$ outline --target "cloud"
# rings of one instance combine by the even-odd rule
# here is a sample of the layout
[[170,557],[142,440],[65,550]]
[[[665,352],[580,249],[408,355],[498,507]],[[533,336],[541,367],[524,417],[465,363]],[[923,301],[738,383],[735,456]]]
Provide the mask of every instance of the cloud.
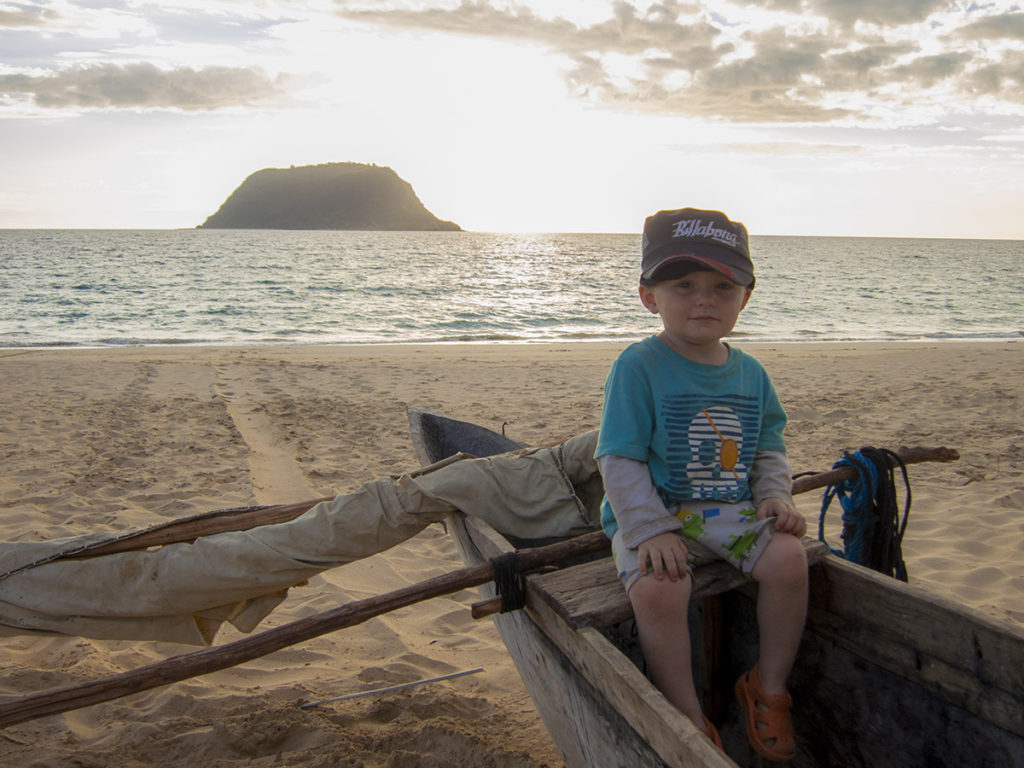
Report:
[[[738,123],[876,123],[887,118],[907,123],[934,121],[943,111],[1024,113],[1020,43],[1024,38],[1024,14],[998,2],[968,8],[942,0],[657,0],[645,3],[616,0],[579,4],[570,20],[559,9],[575,5],[526,0],[335,0],[335,14],[348,21],[374,26],[498,40],[545,49],[560,60],[568,91],[580,100],[611,109],[689,116]],[[265,103],[283,96],[297,81],[286,76],[273,77],[248,64],[280,43],[275,31],[313,12],[286,0],[243,11],[226,2],[209,6],[189,0],[183,4],[149,5],[143,14],[135,4],[66,5],[61,15],[32,4],[0,4],[0,41],[8,71],[0,80],[6,100],[31,100],[38,108],[167,108],[203,110]],[[57,59],[89,62],[78,68],[51,69]],[[132,63],[150,57],[154,64]]]
[[1016,51],[1006,55],[1001,61],[980,68],[971,73],[967,85],[975,95],[995,97],[1005,102],[1024,103],[1024,52]]
[[[859,21],[874,25],[887,26],[910,24],[926,20],[932,13],[944,9],[949,5],[948,0],[808,0],[807,8],[834,22],[844,25],[851,25]],[[784,5],[789,11],[799,11],[800,3],[775,3],[769,0],[766,5]]]
[[457,7],[397,8],[340,7],[337,12],[341,16],[356,21],[387,26],[487,37],[543,45],[571,55],[579,55],[595,51],[608,53],[641,54],[649,50],[677,51],[692,46],[708,46],[720,31],[705,19],[681,26],[674,21],[681,12],[694,13],[700,10],[698,3],[684,4],[669,0],[654,5],[642,16],[631,3],[615,0],[610,5],[612,18],[587,26],[580,26],[560,17],[543,18],[524,5],[511,5],[506,10],[483,0],[463,0]]
[[959,34],[966,38],[981,39],[1006,39],[1024,41],[1024,12],[1015,12],[992,16],[971,22],[959,30]]
[[202,51],[210,63],[224,64],[244,56],[255,58],[274,46],[277,28],[296,22],[296,15],[274,14],[272,8],[253,8],[251,4],[240,4],[241,8],[220,5],[213,0],[204,7],[192,0],[172,0],[168,4],[139,3],[134,0],[105,0],[101,3],[61,2],[59,13],[49,9],[7,11],[0,0],[0,62],[9,67],[49,67],[56,57],[66,62],[76,60],[130,62],[153,58],[155,63],[195,64],[195,51]]
[[705,154],[711,152],[730,154],[762,155],[768,157],[789,156],[802,158],[813,157],[829,157],[866,154],[866,148],[859,144],[827,144],[802,141],[760,141],[756,142],[736,142],[701,145],[669,145],[665,148],[687,154]]
[[[936,102],[954,101],[959,109],[970,109],[975,98],[998,99],[1010,110],[1024,107],[1019,78],[1012,69],[1021,56],[1011,41],[1024,39],[1024,13],[996,13],[983,7],[959,13],[945,0],[741,0],[735,4],[662,0],[641,10],[625,0],[611,2],[606,19],[577,24],[559,16],[544,17],[522,4],[495,5],[481,0],[463,0],[457,5],[419,4],[415,7],[340,3],[337,12],[344,18],[370,24],[500,39],[541,46],[566,59],[565,75],[569,90],[581,98],[613,108],[689,115],[735,122],[828,122],[846,118],[871,123],[885,114],[912,121],[911,109],[920,110],[920,120],[934,119]],[[964,49],[963,37],[978,42]]]
[[889,70],[889,79],[905,83],[909,81],[925,88],[932,87],[944,81],[961,75],[970,63],[972,58],[969,54],[962,52],[951,52],[934,55],[917,57],[907,64],[894,67]]
[[27,7],[15,5],[6,7],[0,7],[0,29],[7,28],[17,28],[34,27],[45,21],[57,19],[59,15],[51,9]]
[[252,105],[282,97],[288,76],[270,77],[259,69],[210,66],[198,69],[185,67],[163,70],[150,63],[141,62],[132,64],[102,63],[64,69],[40,75],[20,74],[0,75],[0,95],[29,97],[37,107],[48,109],[124,109],[133,108],[152,109],[213,110],[229,107]]

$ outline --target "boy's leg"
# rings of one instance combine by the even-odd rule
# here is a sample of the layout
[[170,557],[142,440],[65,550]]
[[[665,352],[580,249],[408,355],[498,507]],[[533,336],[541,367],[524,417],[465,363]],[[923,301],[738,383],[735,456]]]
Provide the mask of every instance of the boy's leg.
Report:
[[759,584],[757,608],[760,639],[760,676],[764,692],[777,695],[786,693],[786,682],[795,660],[806,620],[808,587],[808,566],[801,540],[790,534],[775,532],[751,574]]
[[672,704],[686,715],[700,728],[704,729],[704,718],[693,680],[692,663],[687,618],[692,581],[688,573],[685,578],[673,582],[666,578],[660,580],[651,575],[641,576],[629,589],[628,596],[633,607],[641,647],[654,684]]

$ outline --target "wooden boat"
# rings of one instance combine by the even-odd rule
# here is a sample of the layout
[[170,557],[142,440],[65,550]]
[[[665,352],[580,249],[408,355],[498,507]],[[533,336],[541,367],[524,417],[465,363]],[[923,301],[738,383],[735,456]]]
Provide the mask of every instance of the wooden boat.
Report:
[[[1001,768],[1024,765],[1024,630],[832,555],[823,544],[807,539],[811,582],[809,615],[798,661],[790,680],[798,750],[793,766],[876,766],[884,768],[950,766]],[[526,609],[495,615],[496,625],[559,751],[570,768],[763,765],[748,743],[731,684],[757,660],[754,588],[719,563],[697,569],[691,615],[696,677],[708,716],[718,725],[728,756],[722,754],[652,686],[645,675],[632,628],[631,611],[609,557],[526,576]],[[430,463],[460,451],[483,456],[522,447],[521,443],[481,427],[410,408],[412,435],[421,462]],[[455,515],[448,526],[467,564],[491,558],[514,548],[507,539],[481,520]]]

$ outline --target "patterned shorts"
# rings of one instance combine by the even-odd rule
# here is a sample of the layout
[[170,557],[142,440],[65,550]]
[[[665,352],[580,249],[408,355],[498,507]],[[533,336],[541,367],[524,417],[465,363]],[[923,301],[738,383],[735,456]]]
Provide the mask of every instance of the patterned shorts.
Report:
[[[683,529],[675,532],[684,538],[689,553],[688,569],[712,560],[726,560],[749,578],[758,560],[765,550],[774,530],[774,518],[758,520],[751,501],[738,504],[715,502],[690,502],[675,513],[683,524]],[[643,575],[640,570],[636,550],[627,548],[622,541],[621,532],[617,530],[612,539],[612,552],[618,573],[627,591]]]

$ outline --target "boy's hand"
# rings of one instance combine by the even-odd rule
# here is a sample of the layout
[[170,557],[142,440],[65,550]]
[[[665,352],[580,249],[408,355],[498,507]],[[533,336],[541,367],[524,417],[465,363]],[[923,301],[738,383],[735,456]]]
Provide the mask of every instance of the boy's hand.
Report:
[[644,541],[637,548],[638,560],[642,573],[646,575],[653,572],[654,577],[660,580],[666,575],[674,582],[686,576],[686,571],[688,551],[682,538],[674,532],[664,532]]
[[792,505],[780,498],[768,498],[761,501],[757,508],[757,520],[775,517],[775,529],[801,538],[806,532],[807,526],[804,518]]

